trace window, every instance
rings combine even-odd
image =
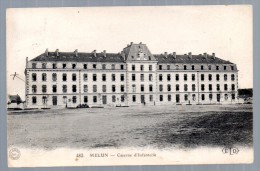
[[[220,78],[219,74],[216,74],[216,80],[219,81],[220,79]]]
[[[153,81],[153,77],[152,74],[149,74],[149,81]]]
[[[32,63],[32,68],[35,69],[36,67],[36,63]]]
[[[45,93],[47,92],[47,86],[46,85],[42,85],[42,92]]]
[[[228,67],[224,66],[224,70],[228,69],[226,68]]]
[[[192,81],[195,81],[195,74],[192,74]]]
[[[196,95],[194,94],[192,94],[192,100],[195,101],[196,101]]]
[[[204,70],[204,67],[205,66],[201,65],[201,70]]]
[[[32,73],[32,81],[36,81],[37,79],[37,74],[36,73]]]
[[[188,101],[188,94],[185,94],[184,96],[184,100],[187,101]]]
[[[218,83],[216,86],[217,91],[220,91],[220,85]]]
[[[167,86],[167,90],[170,91],[171,91],[171,85],[169,83]]]
[[[187,81],[187,74],[184,74],[184,81]]]
[[[211,81],[212,81],[212,75],[210,73],[208,76],[208,80]]]
[[[212,69],[211,65],[209,65],[208,68],[210,71]]]
[[[89,75],[85,74],[83,76],[84,81],[87,81],[88,80],[88,76]]]
[[[43,73],[42,76],[42,81],[46,81],[47,80],[47,76],[46,73]]]
[[[141,77],[140,80],[143,81],[144,81],[144,74],[141,74],[140,77]]]
[[[115,64],[112,64],[111,67],[112,70],[115,70]]]
[[[235,100],[235,94],[232,94],[232,100]]]
[[[37,103],[37,97],[33,96],[32,99],[32,103],[35,104]]]
[[[88,96],[84,96],[84,103],[88,103]]]
[[[230,66],[232,71],[233,69],[234,71],[234,66]]]
[[[179,70],[179,65],[176,65],[176,70]]]
[[[201,81],[204,81],[204,74],[201,74]]]
[[[121,70],[124,70],[124,65],[120,65]]]
[[[84,92],[88,92],[88,85],[84,85],[83,90]]]
[[[179,91],[179,84],[176,84],[176,91]]]
[[[56,93],[57,91],[57,85],[53,85],[52,88],[53,93]]]
[[[149,71],[152,71],[152,65],[149,65]]]
[[[170,81],[171,79],[171,75],[169,74],[167,74],[167,81]]]
[[[63,85],[62,88],[63,93],[66,93],[67,91],[67,85]]]
[[[32,85],[32,93],[36,93],[37,91],[37,86],[36,85]]]
[[[115,74],[112,74],[112,81],[115,81],[116,79],[116,78]]]
[[[167,65],[167,70],[170,70],[170,65]]]
[[[57,96],[52,96],[52,101],[53,105],[57,105]]]
[[[163,79],[163,78],[162,74],[159,74],[159,81],[162,81]]]
[[[209,99],[212,100],[213,96],[212,94],[209,94]]]
[[[106,85],[102,85],[102,91],[105,92],[106,92]]]
[[[163,89],[163,85],[161,85],[163,84],[159,85],[159,91],[161,91],[162,93]]]
[[[42,99],[42,103],[45,104],[47,103],[47,96],[43,96]],[[62,96],[65,97],[67,96]]]
[[[132,81],[135,81],[136,80],[135,75],[136,74],[132,74]]]
[[[124,92],[124,85],[121,85],[121,92]]]
[[[87,64],[85,64],[83,65],[84,69],[87,69]],[[86,95],[85,97],[87,97]]]
[[[235,84],[230,85],[232,86],[232,91],[236,90],[235,89]]]
[[[132,65],[132,71],[135,71],[135,65]]]
[[[97,81],[97,75],[95,74],[93,74],[93,81]]]
[[[153,95],[149,95],[149,99],[151,103],[153,100]]]
[[[93,85],[93,92],[97,92],[97,85]]]
[[[120,76],[120,80],[123,81],[124,81],[124,74],[121,74]]]
[[[227,99],[228,101],[228,94],[226,94],[224,96],[226,101]]]
[[[160,101],[163,101],[163,95],[160,95]]]
[[[144,86],[145,85],[141,84],[141,92],[144,92]]]
[[[42,63],[42,68],[45,69],[46,69],[46,63]]]
[[[136,102],[136,96],[134,94],[132,97],[132,101],[135,102]]]
[[[209,91],[212,91],[212,84],[209,84]]]
[[[93,96],[93,102],[96,103],[97,101],[97,96]]]
[[[219,70],[219,66],[216,66],[216,70]]]
[[[195,88],[195,84],[192,84],[192,91],[195,91],[196,87]]]
[[[153,86],[151,85],[149,85],[149,91],[152,92],[153,90]]]
[[[205,85],[203,84],[201,84],[201,91],[204,91],[205,89]]]
[[[112,102],[116,102],[116,96],[114,94],[112,97]]]
[[[64,69],[66,68],[66,64],[64,62],[62,66],[63,66],[63,70]]]
[[[72,85],[72,92],[76,92],[77,90],[77,86],[76,85]]]
[[[192,64],[192,70],[196,69],[195,68],[194,64],[193,66]]]
[[[184,91],[188,91],[188,85],[186,84],[184,84]]]
[[[162,65],[159,65],[159,70],[162,70]]]
[[[175,79],[177,81],[179,81],[179,74],[176,74]]]
[[[136,85],[132,85],[132,92],[136,92]]]
[[[102,74],[102,81],[106,81],[106,74]],[[94,80],[93,79],[93,81],[94,81]]]
[[[227,74],[224,74],[224,81],[227,81]]]
[[[72,75],[72,81],[76,81],[77,78],[75,73],[73,74]]]
[[[75,103],[77,102],[77,97],[75,96],[72,97],[72,102]]]
[[[201,100],[204,101],[205,99],[205,95],[203,94],[201,94]]]
[[[54,70],[55,69],[57,68],[57,64],[55,63],[52,64]]]
[[[187,70],[187,67],[188,66],[184,65],[184,70]]]
[[[102,64],[102,69],[105,70],[106,68],[106,64]]]
[[[96,64],[93,64],[93,69],[96,69]]]
[[[168,101],[171,101],[171,95],[168,95]]]
[[[122,96],[121,94],[121,102],[124,102],[124,98],[125,99],[123,94]]]
[[[224,90],[227,91],[228,89],[228,85],[226,84],[224,84]]]
[[[76,69],[76,64],[72,64],[72,69]]]
[[[144,69],[144,65],[140,65],[140,70],[143,71]]]
[[[112,92],[116,92],[116,86],[114,85],[112,85]]]
[[[63,81],[67,81],[67,74],[65,73],[63,73],[62,78]]]
[[[235,75],[233,73],[231,76],[231,80],[234,81],[235,79]]]
[[[57,81],[57,75],[58,74],[54,73],[52,75],[52,81]]]

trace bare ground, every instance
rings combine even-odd
[[[172,147],[183,148],[201,146],[232,146],[236,145],[245,146],[252,146],[253,142],[253,132],[252,127],[253,121],[252,104],[243,105],[194,105],[172,106],[153,106],[121,108],[102,108],[45,110],[29,111],[17,111],[9,112],[7,117],[8,121],[8,145],[32,148],[42,148],[49,150],[59,147],[82,148],[104,148],[111,147],[115,148],[130,147],[141,147],[168,148]]]

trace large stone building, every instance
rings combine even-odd
[[[184,105],[189,104],[212,104],[237,103],[238,81],[238,71],[235,64],[225,60],[216,57],[214,53],[210,55],[206,53],[197,55],[190,53],[182,55],[176,55],[176,53],[152,54],[145,44],[140,43],[136,44],[131,43],[119,53],[108,53],[104,51],[98,54],[95,49],[92,53],[81,53],[76,50],[73,52],[60,52],[57,50],[54,52],[46,52],[29,61],[27,57],[25,74],[26,76],[26,97],[27,107],[52,107],[56,106],[61,107],[75,107],[80,104],[87,104],[90,106],[122,106],[145,105],[161,105],[165,104],[174,105],[180,104]]]

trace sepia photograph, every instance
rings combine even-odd
[[[6,10],[7,80],[7,155],[9,167],[83,166],[149,165],[214,164],[233,164],[250,163],[254,162],[253,133],[253,46],[252,5],[205,5],[203,6],[170,6],[94,7],[40,8],[10,8]]]

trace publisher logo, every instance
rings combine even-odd
[[[9,150],[9,157],[13,160],[18,160],[19,159],[21,155],[20,150],[16,148],[13,148]]]
[[[234,155],[239,153],[239,149],[237,147],[234,147],[230,148],[223,148],[222,151],[224,154]]]

